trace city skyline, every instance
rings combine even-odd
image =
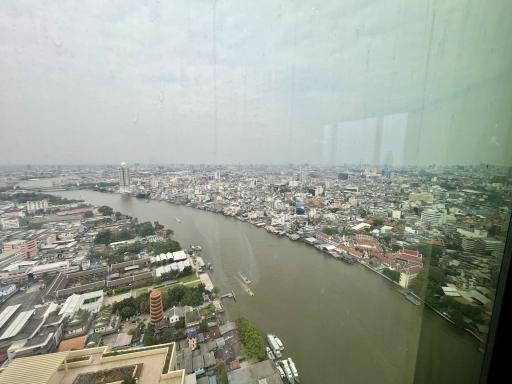
[[[499,382],[507,373],[508,302],[512,248],[512,86],[512,0],[478,1],[273,0],[247,1],[205,0],[96,0],[80,1],[4,0],[0,2],[0,102],[2,155],[0,159],[0,384],[140,383],[149,384],[288,384],[327,383],[438,384]]]

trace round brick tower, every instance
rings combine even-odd
[[[159,323],[163,320],[163,308],[161,296],[160,292],[157,290],[153,290],[150,294],[150,324],[155,325]]]

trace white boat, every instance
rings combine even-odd
[[[273,353],[269,347],[266,347],[267,356],[270,360],[274,360],[275,358],[274,354]]]
[[[181,223],[181,220],[178,218],[176,218],[176,221],[179,223]]]
[[[249,288],[249,286],[243,283],[242,282],[242,286],[245,291],[250,295],[248,296],[254,296],[254,292]]]
[[[287,378],[290,383],[293,383],[294,380],[292,372],[288,364],[288,361],[286,360],[282,360],[281,363],[283,367]]]
[[[250,284],[253,282],[247,278],[244,274],[243,275],[241,271],[239,274],[242,279],[245,282],[243,283]]]
[[[274,335],[270,334],[267,335],[267,340],[270,347],[274,353],[277,358],[279,358],[282,356],[280,350],[274,337]]]
[[[286,376],[284,371],[283,371],[282,367],[278,365],[277,368],[281,377],[281,379],[285,379]]]
[[[293,361],[290,356],[290,358],[288,358],[288,362],[293,375],[294,379],[297,380],[299,375],[295,365]]]
[[[277,344],[279,349],[282,350],[284,349],[284,345],[280,339],[276,336],[274,336],[274,338]]]

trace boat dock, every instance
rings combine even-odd
[[[230,292],[220,296],[220,299],[225,299],[232,298],[236,303],[236,296],[233,290]]]

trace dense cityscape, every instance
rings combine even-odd
[[[55,370],[63,366],[70,383],[94,383],[102,375],[107,382],[133,379],[145,383],[157,375],[161,383],[251,383],[256,379],[271,383],[299,381],[301,369],[285,351],[286,341],[273,334],[262,335],[249,318],[228,316],[224,309],[226,302],[235,303],[238,295],[255,296],[253,277],[245,270],[238,271],[239,289],[223,292],[212,281],[213,266],[199,243],[183,246],[175,238],[173,228],[167,228],[156,220],[143,222],[108,206],[96,206],[86,201],[59,196],[61,191],[86,190],[125,195],[148,202],[157,200],[213,212],[247,222],[273,235],[304,243],[314,249],[340,262],[340,268],[354,268],[361,264],[376,279],[385,279],[401,293],[409,306],[426,306],[463,333],[468,331],[483,348],[486,340],[510,211],[510,170],[490,165],[412,168],[356,166],[329,168],[309,166],[145,166],[122,163],[120,167],[32,167],[4,169],[1,175],[0,214],[2,252],[0,256],[0,359],[5,368],[3,375],[16,374],[28,363],[19,358],[57,352]],[[95,360],[107,365],[99,372]],[[152,360],[155,353],[162,357],[158,364]],[[175,217],[175,225],[180,226],[181,218]]]
[[[0,3],[0,102],[2,155],[0,161],[0,384],[491,384],[508,376],[512,240],[512,135],[511,122],[512,86],[512,1],[430,1],[293,0],[225,1],[212,0],[76,1],[5,0]]]

